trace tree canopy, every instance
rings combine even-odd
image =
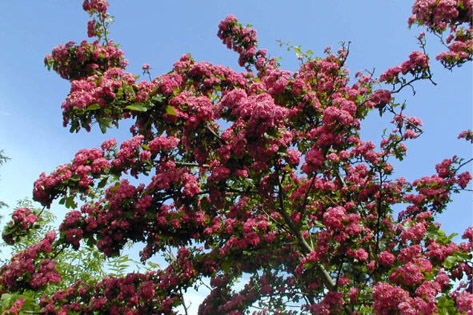
[[[199,307],[200,314],[285,313],[344,314],[428,314],[471,313],[473,301],[472,272],[473,226],[461,234],[465,242],[453,242],[455,235],[446,235],[434,219],[447,208],[453,194],[469,189],[471,174],[463,169],[472,161],[471,157],[450,157],[435,165],[436,173],[411,181],[394,175],[394,162],[402,161],[408,151],[405,143],[422,135],[422,120],[405,115],[408,104],[395,98],[402,91],[414,88],[419,81],[433,81],[430,63],[439,62],[450,71],[472,60],[472,1],[415,0],[409,24],[422,26],[442,39],[446,50],[430,60],[424,32],[418,35],[419,49],[406,56],[406,60],[377,76],[365,71],[350,77],[346,64],[351,45],[344,43],[337,49],[327,48],[323,57],[290,45],[302,63],[297,71],[285,70],[266,50],[258,47],[256,31],[229,14],[218,26],[218,37],[227,47],[237,53],[242,72],[208,62],[194,60],[190,54],[183,55],[168,72],[152,79],[149,65],[143,65],[144,80],[126,70],[128,61],[109,33],[112,21],[106,0],[85,0],[82,7],[91,17],[86,30],[91,41],[58,45],[45,59],[46,66],[71,83],[71,90],[62,104],[64,126],[72,132],[98,127],[104,134],[124,119],[132,120],[131,137],[120,144],[114,139],[105,140],[99,148],[81,149],[68,164],[62,165],[48,175],[44,172],[34,184],[33,198],[47,209],[55,199],[69,209],[57,232],[49,230],[40,241],[16,253],[0,270],[0,294],[8,294],[42,290],[62,282],[56,255],[58,249],[80,250],[89,245],[109,257],[119,257],[128,243],[143,244],[140,254],[141,262],[151,261],[158,255],[165,255],[169,265],[123,275],[104,275],[99,279],[80,279],[39,298],[37,311],[44,314],[96,313],[119,314],[149,314],[174,313],[180,305],[186,313],[185,292],[192,287],[208,286],[211,291]],[[21,242],[27,230],[41,227],[37,214],[27,207],[16,209],[3,235],[5,243]],[[363,140],[361,133],[366,116],[373,111],[390,120],[379,143]],[[16,313],[28,307],[20,297],[7,313]],[[457,137],[473,142],[473,132],[467,129]],[[243,278],[244,286],[235,286]]]

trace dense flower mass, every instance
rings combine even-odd
[[[45,256],[52,251],[52,246],[53,242],[56,238],[56,234],[53,230],[46,234],[44,239],[38,244],[31,245],[24,251],[14,255],[11,259],[10,264],[2,266],[0,270],[0,294],[7,292],[21,291],[28,288],[37,289],[45,286],[49,284],[54,284],[59,282],[61,278],[55,267],[57,263]]]
[[[265,61],[266,51],[264,50],[257,50],[257,36],[255,30],[247,27],[243,27],[238,22],[236,16],[230,15],[220,22],[219,27],[218,36],[229,49],[232,49],[240,55],[239,60],[239,66],[245,66],[248,70],[250,65],[256,63],[261,64],[264,59]]]
[[[2,234],[2,237],[5,242],[10,245],[12,244],[22,236],[28,233],[28,230],[30,230],[38,219],[37,215],[28,208],[18,208],[13,211],[12,216],[12,220],[8,222]]]
[[[51,54],[45,57],[45,63],[49,69],[54,69],[62,78],[70,80],[76,80],[86,78],[91,75],[97,73],[102,73],[113,67],[117,67],[124,69],[129,62],[123,58],[123,51],[119,49],[117,45],[110,41],[104,46],[97,41],[90,43],[83,41],[78,46],[73,42],[69,42],[64,45],[59,45],[54,48]]]
[[[448,32],[448,36],[445,41],[448,51],[444,51],[437,55],[437,59],[441,61],[444,66],[451,69],[456,66],[460,66],[466,62],[473,60],[473,18],[473,2],[470,0],[418,0],[414,3],[412,11],[413,15],[409,19],[409,25],[415,24],[426,25],[432,33],[441,34]]]
[[[89,13],[92,14],[95,12],[102,13],[102,14],[107,12],[108,5],[108,1],[106,0],[87,0],[83,2],[83,9]]]
[[[150,80],[137,81],[139,77],[124,71],[127,63],[120,48],[107,38],[108,1],[86,0],[82,6],[92,17],[87,34],[100,40],[55,47],[45,63],[72,84],[69,94],[62,105],[64,122],[72,131],[89,130],[97,123],[103,133],[123,119],[132,119],[131,137],[120,144],[114,139],[105,140],[99,148],[79,150],[70,164],[64,164],[49,174],[42,173],[34,185],[33,198],[47,208],[56,200],[70,209],[60,225],[58,239],[51,233],[41,242],[14,256],[0,271],[0,293],[34,290],[60,281],[53,253],[63,247],[79,248],[87,242],[109,257],[118,256],[128,243],[141,244],[140,259],[145,262],[165,253],[169,264],[144,273],[131,273],[124,277],[109,276],[96,283],[79,280],[68,288],[42,297],[38,311],[47,314],[86,313],[128,314],[169,314],[186,305],[182,293],[209,277],[211,291],[198,309],[201,314],[241,314],[256,307],[256,314],[295,312],[294,308],[315,314],[442,314],[471,311],[473,227],[464,232],[465,242],[457,244],[440,229],[434,218],[445,210],[453,194],[469,188],[472,176],[461,169],[469,162],[455,156],[436,165],[434,174],[411,181],[393,176],[394,162],[406,157],[406,141],[422,135],[422,120],[405,115],[405,106],[395,102],[396,93],[420,80],[431,80],[430,61],[421,40],[421,51],[413,51],[405,62],[386,71],[378,78],[360,72],[352,80],[346,67],[348,48],[344,44],[336,53],[327,48],[323,57],[306,58],[297,71],[284,70],[257,45],[256,30],[241,25],[231,14],[219,24],[218,36],[228,48],[237,52],[244,73],[182,55],[169,72],[152,79],[148,63],[141,68]],[[460,26],[469,22],[465,15],[471,13],[471,1],[415,1],[411,23],[426,25],[432,32],[457,31],[452,51],[468,51],[467,31]],[[362,138],[363,119],[375,108],[392,123],[379,143]],[[38,219],[29,209],[16,209],[10,229],[30,229]],[[460,64],[472,56],[459,59],[438,58],[449,65]],[[471,131],[464,131],[458,137],[472,140]],[[15,233],[6,233],[3,239],[12,243]],[[234,284],[241,279],[249,280],[238,289]]]
[[[414,76],[424,76],[428,75],[429,69],[429,61],[427,56],[423,53],[419,51],[413,51],[409,56],[409,60],[403,62],[401,65],[390,68],[380,76],[379,80],[382,82],[391,83],[399,83],[400,81],[399,77],[400,74],[404,75],[409,73]]]

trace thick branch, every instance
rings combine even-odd
[[[301,232],[294,224],[291,218],[287,212],[284,206],[284,196],[282,187],[281,182],[279,178],[279,170],[276,166],[276,173],[278,181],[279,198],[280,208],[280,212],[285,222],[288,226],[290,230],[297,239],[303,253],[306,255],[313,251],[313,249],[307,242],[303,236]],[[332,292],[335,288],[335,284],[332,279],[329,273],[325,269],[321,264],[317,264],[317,270],[322,277],[322,279],[327,288]]]

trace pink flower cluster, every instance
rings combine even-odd
[[[467,0],[416,0],[412,8],[413,15],[409,18],[409,23],[412,24],[416,22],[420,24],[424,24],[438,32],[442,31],[452,24],[472,22],[470,18],[473,13],[473,4]]]
[[[59,230],[61,233],[61,239],[65,241],[65,243],[70,244],[77,250],[80,246],[80,242],[83,237],[84,232],[83,227],[83,218],[80,211],[75,210],[67,213],[64,219],[59,228]]]
[[[157,285],[160,279],[155,272],[143,274],[131,273],[123,278],[108,277],[95,284],[89,284],[79,280],[66,290],[60,290],[50,296],[46,295],[42,297],[40,302],[41,312],[49,314],[88,313],[97,312],[111,314],[148,314],[167,313],[171,311],[172,306],[177,298],[176,296],[172,296],[167,297],[169,285]]]
[[[39,178],[35,181],[33,191],[33,199],[38,202],[39,202],[44,206],[48,206],[56,197],[59,193],[58,186],[70,178],[71,178],[72,174],[70,170],[70,164],[66,164],[58,167],[54,172],[47,176],[44,172],[40,174]]]
[[[96,12],[104,14],[107,12],[108,5],[108,1],[106,0],[85,0],[83,3],[83,9],[89,13],[90,14],[92,14]]]
[[[392,286],[389,283],[379,282],[373,287],[373,295],[374,303],[373,307],[375,311],[379,314],[388,314],[393,311],[399,311],[399,305],[409,299],[409,292],[404,290],[400,287]]]
[[[378,259],[381,265],[387,266],[391,266],[394,262],[396,258],[393,254],[387,251],[384,251],[380,253]]]
[[[181,60],[175,64],[175,70],[181,73],[184,77],[188,77],[194,79],[194,84],[202,93],[214,91],[215,87],[225,90],[232,90],[240,86],[242,87],[246,86],[248,81],[244,75],[240,73],[237,73],[230,68],[219,65],[214,65],[208,62],[194,62],[194,60],[190,59],[188,55],[184,55],[184,61],[181,57]],[[185,64],[186,65],[185,69],[180,68]],[[182,72],[182,70],[186,70],[186,72]],[[185,62],[185,58],[188,58]]]
[[[215,277],[210,281],[213,288],[209,295],[199,307],[199,314],[208,314],[221,313],[238,315],[236,314],[242,314],[244,310],[255,302],[259,296],[271,296],[278,293],[285,294],[291,294],[290,286],[294,279],[279,276],[269,273],[259,276],[252,276],[247,284],[238,292],[232,295],[229,286],[229,279],[223,275]],[[269,314],[269,312],[274,312],[277,314],[282,310],[272,305],[263,308],[264,303],[260,303],[260,311],[256,311],[252,314]]]
[[[460,312],[463,314],[469,315],[473,314],[473,294],[469,292],[465,291],[461,291],[463,292],[455,293],[454,296],[456,305],[458,312]]]
[[[390,103],[392,97],[390,92],[386,90],[377,90],[371,95],[370,100],[374,102],[375,106],[381,108]]]
[[[61,281],[61,277],[55,268],[57,262],[47,258],[41,259],[46,255],[52,251],[52,244],[56,237],[55,231],[51,231],[46,234],[45,238],[38,243],[27,247],[25,251],[15,254],[11,259],[10,263],[2,266],[0,270],[0,294],[7,292],[21,291],[27,288],[35,290],[44,287],[49,284],[54,284]]]
[[[439,34],[449,31],[450,33],[446,40],[448,47],[448,51],[442,52],[435,58],[441,61],[444,66],[451,69],[455,66],[461,65],[467,61],[473,60],[473,32],[471,15],[473,15],[473,3],[469,0],[417,0],[412,7],[412,11],[413,15],[409,18],[409,25],[413,24],[426,25],[430,31]]]
[[[301,65],[301,68],[293,76],[300,79],[306,83],[306,87],[320,95],[320,93],[327,92],[331,97],[338,98],[344,94],[348,94],[348,99],[353,99],[355,95],[351,93],[364,94],[367,92],[362,84],[356,84],[353,86],[353,90],[346,87],[348,80],[346,76],[348,71],[342,67],[347,55],[347,50],[343,48],[338,51],[338,56],[333,54],[329,54],[324,58],[311,60]],[[328,92],[333,92],[340,87],[339,93],[330,93]],[[312,100],[316,103],[311,105],[317,105],[317,100]]]
[[[184,108],[188,109],[184,112],[179,110],[177,116],[185,120],[184,128],[188,130],[194,130],[201,124],[210,121],[213,117],[214,108],[209,98],[205,96],[196,97],[189,91],[184,91],[179,94],[171,99],[168,103],[176,108]]]
[[[244,66],[248,69],[253,64],[258,62],[260,63],[265,60],[266,52],[265,50],[257,50],[257,38],[256,31],[253,29],[244,27],[238,23],[236,17],[228,15],[219,25],[218,37],[222,40],[227,47],[239,53],[239,65],[243,67]]]
[[[407,209],[399,214],[399,218],[404,218],[408,216],[427,211],[431,211],[434,213],[441,213],[445,208],[450,199],[451,194],[453,189],[465,189],[472,179],[472,175],[467,171],[456,175],[457,170],[455,169],[460,163],[457,157],[453,157],[452,159],[447,159],[436,165],[437,175],[426,176],[414,181],[412,185],[418,193],[416,194],[410,194],[408,193],[403,196],[404,201],[413,203],[406,208]]]
[[[19,238],[27,233],[33,226],[38,219],[38,217],[28,208],[18,208],[13,211],[12,216],[12,221],[8,222],[2,234],[2,237],[5,242],[10,245],[14,244]]]
[[[414,76],[420,74],[422,75],[429,71],[429,60],[427,56],[422,52],[418,51],[413,51],[409,56],[409,60],[403,62],[401,65],[390,68],[380,76],[379,80],[382,82],[391,83],[395,84],[399,82],[399,73],[404,75],[408,73],[412,74]]]
[[[439,60],[446,68],[451,69],[455,66],[461,65],[467,61],[473,60],[473,30],[471,27],[469,31],[466,35],[457,35],[456,40],[448,46],[449,51],[439,53],[435,59]],[[470,38],[466,40],[463,40],[463,37]]]
[[[64,240],[75,247],[78,247],[80,241],[83,237],[88,238],[92,237],[97,239],[97,248],[108,256],[117,255],[129,238],[135,240],[142,239],[141,233],[146,227],[144,215],[146,208],[146,203],[147,198],[143,195],[143,202],[137,202],[136,208],[127,206],[131,198],[135,198],[144,188],[141,186],[137,188],[132,185],[126,180],[122,180],[120,183],[107,189],[105,199],[102,203],[107,203],[107,207],[99,203],[91,205],[82,205],[81,212],[75,211],[66,217],[60,227],[61,232],[64,233]]]
[[[248,72],[242,73],[206,62],[195,62],[190,55],[181,56],[170,72],[149,81],[136,82],[135,77],[122,71],[122,66],[104,64],[73,79],[71,91],[63,106],[66,118],[76,131],[98,121],[104,129],[124,118],[137,119],[130,130],[133,136],[118,147],[115,140],[107,140],[97,149],[79,151],[71,164],[64,165],[48,176],[42,174],[35,184],[35,199],[48,206],[57,196],[67,203],[77,196],[91,201],[68,213],[60,227],[61,242],[79,248],[81,240],[94,241],[107,256],[118,255],[127,242],[143,242],[145,246],[140,255],[143,262],[170,246],[178,251],[166,269],[144,275],[132,274],[120,279],[109,277],[96,284],[79,283],[42,300],[43,312],[168,313],[180,302],[179,289],[185,290],[203,276],[210,276],[213,289],[200,308],[201,312],[239,314],[255,303],[304,303],[300,310],[316,313],[342,312],[344,307],[352,307],[354,311],[373,307],[377,313],[435,313],[439,297],[462,310],[469,297],[450,295],[449,279],[471,278],[472,267],[464,261],[472,247],[470,229],[464,235],[470,241],[455,246],[433,222],[435,215],[444,210],[452,192],[466,187],[472,177],[468,172],[457,174],[458,158],[445,160],[436,167],[437,174],[410,182],[392,178],[393,166],[388,162],[392,156],[402,160],[406,150],[403,142],[420,134],[421,120],[398,113],[390,91],[372,88],[376,82],[371,76],[358,74],[352,86],[345,64],[349,48],[342,47],[335,55],[328,49],[324,58],[309,59],[295,72],[281,70],[276,60],[267,60],[264,51],[257,51],[256,31],[241,26],[232,15],[220,23],[218,35],[228,47],[240,54],[239,62]],[[429,78],[428,57],[417,50],[402,65],[389,69],[379,80],[405,86],[418,79]],[[377,151],[375,143],[361,140],[362,121],[375,106],[385,113],[393,113],[394,129]],[[233,292],[229,285],[245,272],[255,275],[241,292]],[[86,1],[87,10],[100,14],[107,2]],[[397,222],[393,217],[395,204],[408,203]],[[59,56],[59,60],[87,68],[87,63],[70,60]],[[58,50],[58,56],[72,49],[71,59],[82,57],[71,48]],[[138,185],[128,179],[128,174],[146,182]],[[96,196],[93,187],[104,187],[104,194]],[[274,273],[263,280],[261,271]],[[253,64],[258,72],[255,76],[249,69]],[[276,302],[262,297],[282,297]],[[413,75],[411,82],[400,75]],[[371,291],[363,282],[374,285]]]
[[[64,121],[64,127],[69,123],[69,120],[72,112],[79,110],[86,110],[90,106],[98,106],[92,110],[94,111],[109,106],[117,97],[118,92],[125,89],[130,86],[133,86],[135,82],[135,78],[132,74],[123,72],[120,68],[111,68],[104,72],[102,76],[94,75],[83,79],[71,81],[71,87],[70,94],[62,104]]]
[[[83,149],[77,152],[72,164],[65,164],[57,168],[54,172],[47,176],[43,172],[34,184],[33,195],[34,200],[39,202],[45,206],[49,206],[52,201],[62,189],[66,185],[75,185],[77,189],[81,189],[83,191],[87,191],[88,187],[93,183],[93,178],[100,175],[112,166],[104,156],[104,152],[99,149],[96,148],[92,149]]]
[[[399,286],[392,285],[385,282],[379,282],[373,287],[374,309],[378,314],[390,314],[394,311],[403,314],[437,314],[438,308],[437,300],[438,296],[445,288],[449,286],[448,277],[445,273],[438,273],[443,277],[438,277],[431,281],[423,281],[413,292],[413,294]],[[454,292],[452,296],[455,302],[457,311],[469,314],[473,311],[472,307],[473,295],[465,290],[461,292]]]
[[[470,141],[473,145],[473,130],[464,130],[466,131],[462,131],[458,136],[458,139],[462,139],[463,138],[468,141]]]
[[[282,121],[288,115],[288,110],[281,106],[276,105],[273,98],[269,94],[263,93],[261,94],[249,96],[246,100],[241,102],[237,108],[233,109],[232,113],[241,119],[247,121],[248,128],[255,130],[257,134],[262,134],[271,126],[277,125],[277,123]]]
[[[66,290],[60,290],[51,296],[45,295],[41,298],[40,306],[42,307],[41,312],[66,314],[70,312],[78,312],[82,313],[97,312],[111,314],[164,314],[171,313],[173,306],[180,297],[179,288],[184,285],[196,274],[190,258],[191,254],[187,248],[182,247],[177,252],[176,260],[164,270],[159,270],[146,273],[131,273],[122,278],[118,278],[111,276],[103,279],[94,285],[79,280]]]
[[[404,284],[408,286],[418,285],[424,280],[425,274],[432,271],[432,265],[428,259],[422,258],[417,258],[412,261],[407,262],[404,266],[397,268],[397,270],[390,275],[390,279],[395,283],[400,284]]]
[[[117,67],[123,69],[127,66],[128,62],[123,56],[123,51],[119,49],[117,45],[110,41],[104,46],[97,42],[89,43],[83,40],[78,46],[73,42],[69,42],[64,45],[59,45],[54,48],[51,54],[46,56],[44,61],[48,68],[54,70],[63,78],[69,80],[74,80],[83,79],[93,74],[102,73],[111,68]]]
[[[3,311],[2,315],[19,315],[23,313],[20,313],[21,310],[26,301],[25,299],[19,299],[15,301],[12,307]]]
[[[311,314],[323,314],[327,315],[341,312],[343,303],[343,293],[337,292],[327,292],[327,293],[320,303],[316,303],[305,307],[302,309],[310,311]]]

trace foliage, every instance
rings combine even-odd
[[[105,277],[96,282],[76,281],[67,290],[43,296],[39,307],[43,313],[75,312],[82,313],[172,313],[184,303],[183,292],[209,278],[211,291],[199,308],[200,314],[283,313],[308,312],[316,314],[342,313],[415,314],[471,313],[473,226],[463,232],[464,243],[457,244],[433,220],[445,210],[453,195],[466,189],[472,176],[461,169],[471,161],[454,156],[436,164],[436,174],[411,181],[394,177],[392,161],[402,161],[407,149],[404,142],[421,136],[421,119],[404,114],[407,105],[396,102],[396,94],[419,81],[433,78],[423,33],[419,35],[420,50],[412,52],[404,63],[388,69],[378,78],[359,72],[352,81],[345,64],[350,50],[344,44],[337,52],[327,49],[324,57],[313,57],[313,52],[289,45],[301,58],[300,70],[292,72],[280,68],[277,60],[268,58],[266,50],[257,48],[256,30],[241,25],[234,16],[227,16],[219,25],[218,37],[237,54],[244,73],[206,62],[197,62],[189,55],[182,56],[169,72],[148,81],[125,71],[127,63],[121,50],[107,36],[111,21],[106,0],[84,0],[83,8],[94,18],[88,24],[88,37],[97,37],[93,43],[59,45],[45,58],[46,65],[71,82],[71,91],[62,105],[64,123],[71,131],[88,130],[97,123],[103,133],[123,119],[133,119],[132,137],[118,145],[114,138],[106,141],[98,148],[79,150],[72,162],[61,166],[47,176],[44,172],[34,184],[34,199],[47,208],[56,198],[70,209],[60,227],[57,241],[54,234],[25,249],[21,257],[31,258],[33,267],[18,270],[15,257],[0,270],[0,292],[6,294],[55,287],[62,263],[53,257],[58,248],[81,250],[84,242],[110,257],[118,257],[128,243],[145,243],[140,255],[143,263],[158,255],[166,255],[170,264],[140,273]],[[472,60],[472,1],[416,0],[409,23],[421,25],[440,37],[447,32],[447,52],[436,57],[449,70]],[[373,109],[393,120],[378,145],[360,138],[362,122]],[[27,210],[12,225],[29,226]],[[239,292],[234,284],[245,278],[249,279]],[[471,140],[471,131],[465,131],[459,137]],[[19,277],[7,278],[14,270]],[[149,76],[149,64],[142,67]]]
[[[63,246],[58,246],[51,254],[57,263],[55,267],[60,277],[60,281],[47,286],[43,286],[39,289],[30,287],[23,287],[3,293],[0,298],[0,311],[4,311],[12,307],[17,300],[24,300],[20,308],[32,311],[40,311],[40,300],[43,295],[51,295],[61,290],[66,290],[79,279],[84,282],[92,284],[107,276],[112,275],[119,277],[125,275],[134,262],[126,255],[110,259],[93,247],[84,244],[77,250]],[[28,200],[18,202],[18,208],[12,213],[12,220],[6,226],[2,235],[5,241],[4,247],[8,247],[13,257],[17,257],[40,242],[50,231],[54,231],[56,218],[49,209],[35,209],[33,203]],[[27,222],[25,226],[17,226],[20,221]],[[9,233],[14,234],[15,238],[9,237]],[[2,277],[6,276],[3,268]],[[8,260],[2,262],[7,265]]]
[[[5,157],[3,150],[0,150],[0,165],[2,165],[9,159],[6,155]]]

